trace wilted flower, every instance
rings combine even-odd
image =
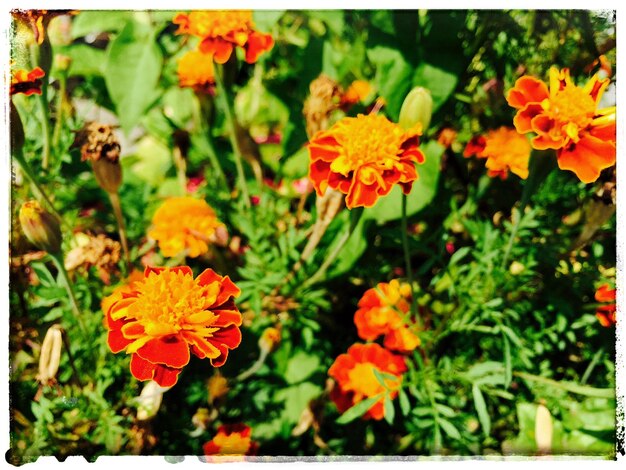
[[[514,88],[509,91],[507,98],[508,104],[518,110],[513,122],[517,131],[523,134],[533,132],[537,134],[531,141],[532,147],[539,150],[556,149],[559,168],[573,171],[582,182],[589,183],[595,181],[602,170],[614,165],[616,160],[616,111],[614,106],[602,109],[597,108],[603,93],[609,83],[609,78],[601,79],[595,74],[584,87],[578,87],[572,82],[568,68],[560,70],[554,67],[550,71],[550,88],[542,81],[530,76],[523,76],[516,81]]]
[[[179,25],[177,34],[188,34],[200,38],[199,50],[204,53],[212,55],[215,61],[220,64],[226,63],[230,57],[235,47],[241,47],[245,52],[245,60],[249,63],[254,63],[262,53],[270,50],[274,43],[272,35],[261,33],[255,30],[251,11],[214,10],[212,11],[195,11],[188,13],[179,13],[173,18],[173,23]]]
[[[17,9],[11,11],[12,16],[17,20],[29,26],[32,30],[37,44],[41,45],[45,38],[45,30],[51,20],[57,16],[68,14],[75,14],[75,11],[69,10],[38,10],[34,9],[28,10],[23,10]]]
[[[382,115],[359,115],[355,118],[345,118],[333,125],[329,130],[317,133],[308,144],[311,161],[309,169],[309,176],[319,197],[323,195],[329,187],[347,195],[345,201],[348,208],[373,206],[379,197],[388,194],[395,184],[399,184],[405,194],[409,194],[413,183],[419,177],[414,164],[424,162],[424,156],[418,147],[420,130],[417,128],[406,130],[391,122]]]
[[[84,127],[76,136],[76,144],[80,145],[82,161],[90,160],[97,181],[100,187],[109,193],[116,193],[122,182],[122,170],[119,161],[121,148],[118,140],[115,135],[113,126],[96,122],[91,122]]]
[[[207,357],[215,368],[223,365],[227,358],[229,349],[237,348],[241,340],[240,326],[243,319],[234,302],[240,291],[227,276],[222,277],[209,268],[194,279],[191,269],[187,266],[168,268],[146,268],[143,280],[135,282],[131,292],[121,293],[117,300],[107,304],[105,314],[109,348],[115,353],[122,351],[131,354],[130,371],[139,380],[153,380],[163,387],[173,386],[177,381],[178,375],[189,362],[191,353],[202,359]]]
[[[215,86],[214,66],[211,54],[203,53],[202,51],[188,51],[178,62],[178,67],[177,71],[179,79],[179,83],[181,87],[189,87],[199,92],[212,93]]]
[[[139,396],[136,400],[137,404],[137,419],[141,421],[148,420],[156,415],[160,407],[162,401],[163,395],[170,387],[161,387],[156,382],[151,380],[145,384]]]
[[[19,218],[22,229],[28,240],[39,249],[44,250],[52,254],[60,254],[62,237],[59,220],[53,215],[47,211],[35,200],[31,200],[23,203],[19,212]]]
[[[411,307],[411,290],[409,284],[400,282],[395,279],[387,283],[379,283],[376,288],[368,289],[363,295],[358,304],[359,309],[355,312],[354,321],[357,328],[359,337],[365,340],[374,340],[381,335],[385,335],[384,344],[389,349],[401,352],[413,351],[422,341],[410,330],[414,323],[407,321]]]
[[[60,325],[53,325],[46,333],[41,347],[37,380],[43,385],[49,385],[54,382],[59,367],[62,347],[62,330]]]
[[[205,201],[189,196],[184,197],[174,197],[166,199],[155,213],[152,220],[152,227],[148,232],[149,237],[158,241],[163,256],[168,257],[176,256],[185,251],[187,256],[194,258],[208,252],[209,247],[208,243],[216,241],[216,231],[224,225],[218,220],[213,209]]]
[[[487,159],[486,165],[488,177],[499,177],[503,180],[507,178],[509,170],[523,179],[527,179],[529,171],[528,168],[531,151],[531,146],[526,137],[518,133],[515,129],[503,126],[497,129],[488,131],[485,135],[473,138],[467,145],[463,154],[466,158],[474,155],[478,157]]]
[[[40,67],[36,67],[30,71],[19,69],[11,72],[10,94],[11,96],[19,93],[22,93],[28,96],[34,94],[42,95],[42,79],[45,75],[45,73]]]
[[[70,251],[65,258],[65,266],[67,270],[73,270],[82,267],[89,270],[92,266],[96,268],[101,279],[108,285],[110,281],[110,274],[116,271],[120,256],[121,247],[120,243],[109,238],[105,234],[100,234],[95,237],[83,234],[83,242],[78,246]]]
[[[595,294],[595,299],[597,302],[606,304],[598,307],[596,311],[596,316],[603,327],[608,327],[616,325],[616,289],[611,289],[608,284],[604,284],[598,288]]]
[[[234,456],[232,455],[247,456],[255,455],[258,451],[258,443],[251,440],[251,428],[244,424],[227,424],[219,427],[214,438],[208,442],[204,444],[203,449],[205,456],[214,456],[219,455]]]
[[[322,74],[312,81],[309,86],[310,95],[304,103],[303,112],[306,122],[306,129],[308,137],[313,137],[317,132],[328,130],[331,113],[339,108],[339,103],[343,94],[341,88],[338,83],[326,75]]]
[[[402,375],[407,369],[403,357],[392,353],[375,343],[368,344],[354,344],[348,349],[347,354],[339,355],[329,370],[329,375],[337,381],[331,392],[331,398],[342,413],[354,405],[367,398],[380,397],[363,416],[364,419],[371,419],[381,420],[384,416],[384,401],[386,397],[392,400],[397,396],[402,380]],[[384,378],[386,387],[381,384],[375,374],[374,370],[397,378]]]

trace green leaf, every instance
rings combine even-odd
[[[483,376],[493,374],[501,374],[503,370],[503,366],[502,363],[493,361],[484,361],[486,362],[479,363],[471,367],[465,374],[467,378],[471,381],[473,381]]]
[[[343,413],[336,421],[337,424],[346,424],[360,417],[368,411],[381,397],[377,395],[378,396],[370,397],[361,401],[350,408]]]
[[[368,244],[367,230],[371,223],[367,218],[365,212],[361,217],[353,232],[344,246],[332,267],[327,274],[328,279],[339,276],[349,271],[358,260],[367,248]]]
[[[303,411],[308,405],[310,401],[318,396],[322,391],[321,387],[310,382],[306,382],[285,388],[278,391],[275,396],[275,403],[284,403],[285,408],[281,416],[282,419],[292,425],[297,423]]]
[[[319,368],[320,360],[318,356],[308,354],[302,350],[298,351],[289,359],[284,376],[286,381],[290,384],[295,384],[301,382],[309,377]]]
[[[508,388],[511,383],[512,379],[512,361],[509,341],[503,333],[504,353],[505,374],[504,383],[504,387]]]
[[[425,156],[425,162],[417,167],[419,178],[413,185],[412,189],[407,198],[407,216],[414,215],[431,202],[436,193],[440,169],[440,162],[444,149],[441,145],[436,142],[432,141],[421,147],[421,149]],[[402,217],[402,189],[397,185],[387,196],[381,197],[373,207],[365,209],[364,217],[375,220],[379,225]]]
[[[403,416],[408,416],[411,410],[410,402],[406,393],[401,387],[399,390],[399,395],[398,393],[400,408]]]
[[[146,24],[133,21],[128,23],[117,38],[110,43],[104,68],[105,81],[110,96],[116,108],[120,123],[126,134],[130,131],[157,96],[157,87],[161,71],[163,59],[162,54],[155,41],[156,31]]]
[[[440,426],[447,435],[451,438],[457,440],[461,440],[461,435],[457,428],[449,421],[444,418],[439,418],[438,422]]]
[[[395,408],[394,408],[392,400],[387,396],[386,395],[384,402],[384,417],[388,424],[392,425],[395,415]]]
[[[252,12],[255,25],[255,29],[262,32],[267,32],[271,30],[284,14],[286,10],[256,10]]]
[[[391,120],[396,121],[398,117],[401,106],[406,96],[412,87],[410,82],[415,71],[399,50],[392,48],[378,45],[373,47],[367,51],[368,57],[376,69],[374,81],[375,86],[380,96],[386,100],[386,110]]]
[[[480,389],[477,385],[473,385],[472,390],[474,401],[475,406],[481,426],[486,437],[490,435],[491,421],[484,398]]]
[[[103,75],[103,65],[105,61],[105,51],[82,44],[77,44],[70,47],[65,48],[64,52],[71,60],[68,72],[68,76],[83,76],[87,77],[92,76],[99,76]]]
[[[132,18],[132,12],[128,11],[80,11],[72,21],[71,34],[72,39],[74,39],[105,32],[119,32]]]
[[[430,91],[433,101],[433,112],[436,112],[449,98],[455,89],[458,80],[457,76],[443,69],[427,63],[423,62],[417,68],[413,77],[412,86],[422,86]]]

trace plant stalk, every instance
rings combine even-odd
[[[50,256],[58,270],[64,283],[70,302],[71,307],[78,323],[84,335],[86,335],[87,331],[82,319],[82,315],[68,274],[65,268],[61,253],[50,253]]]
[[[108,193],[113,209],[114,213],[118,226],[119,235],[123,250],[125,259],[127,272],[130,273],[132,268],[131,264],[128,244],[127,239],[126,230],[122,212],[120,199],[119,197],[119,193],[115,192],[116,193]]]

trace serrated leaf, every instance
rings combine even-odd
[[[380,396],[374,396],[361,401],[350,408],[343,413],[336,421],[337,424],[346,424],[360,417],[366,413],[380,398]]]
[[[473,385],[472,390],[473,397],[475,406],[481,426],[486,437],[490,435],[490,431],[491,421],[483,395],[478,385]]]
[[[110,96],[116,108],[118,117],[123,129],[127,134],[142,116],[150,104],[156,99],[158,82],[160,77],[163,59],[162,54],[155,41],[156,32],[150,26],[132,20],[127,24],[119,35],[109,45],[104,71],[105,82]]]

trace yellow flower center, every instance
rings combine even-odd
[[[160,274],[152,273],[135,287],[140,293],[136,300],[129,308],[129,314],[135,318],[142,325],[149,336],[161,336],[178,333],[182,329],[206,333],[211,333],[218,328],[206,328],[218,318],[213,312],[206,310],[214,303],[219,292],[219,284],[213,283],[202,287],[197,284],[191,275],[164,269]]]
[[[345,124],[339,129],[335,136],[340,146],[340,154],[331,164],[331,171],[347,176],[351,172],[365,165],[373,164],[386,170],[392,169],[399,160],[398,154],[401,146],[406,139],[404,131],[398,126],[392,123],[382,116],[378,115],[360,115],[356,118],[345,120]]]
[[[591,121],[595,113],[596,106],[594,101],[591,96],[580,87],[570,85],[557,92],[554,97],[550,98],[547,111],[551,118],[562,123],[573,123],[580,129],[587,127]]]
[[[222,37],[226,36],[230,33],[235,33],[235,42],[240,45],[244,44],[247,39],[247,34],[241,32],[247,31],[253,27],[251,11],[197,11],[189,14],[190,24],[190,33],[200,37]]]
[[[354,391],[357,395],[371,397],[385,392],[385,387],[379,382],[374,373],[375,367],[370,363],[358,363],[348,372],[348,376],[350,383],[350,389]],[[392,390],[397,389],[399,385],[399,380],[384,379],[388,388]]]
[[[219,454],[228,455],[245,455],[248,451],[250,447],[251,439],[250,437],[242,437],[240,433],[233,433],[229,435],[220,433],[213,438],[213,443],[220,448]]]

